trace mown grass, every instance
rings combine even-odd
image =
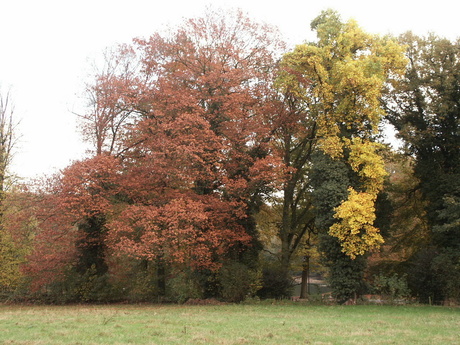
[[[460,344],[460,309],[455,308],[420,306],[312,306],[300,305],[234,305],[212,306],[144,305],[76,306],[0,306],[0,343],[5,344],[265,344],[434,344]]]

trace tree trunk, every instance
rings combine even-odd
[[[166,294],[166,272],[165,265],[161,257],[157,261],[157,284],[158,292],[159,296],[164,297]]]
[[[308,256],[304,256],[303,260],[303,267],[301,281],[300,299],[307,299],[309,294],[308,281],[309,274],[310,268],[310,257]]]

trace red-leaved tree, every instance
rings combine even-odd
[[[134,46],[142,65],[143,83],[138,88],[143,88],[139,111],[144,116],[133,128],[128,147],[136,147],[123,155],[132,167],[130,172],[141,177],[132,179],[134,184],[144,183],[157,192],[161,192],[154,202],[161,200],[160,207],[168,204],[184,191],[191,192],[240,207],[238,223],[253,239],[253,245],[257,244],[253,215],[274,179],[276,161],[271,154],[269,144],[272,131],[270,119],[274,110],[272,102],[275,97],[272,86],[278,52],[283,45],[273,28],[252,22],[242,12],[218,13],[211,11],[201,18],[188,20],[175,31],[167,35],[156,34],[147,39],[137,39]],[[136,191],[146,191],[137,185]]]
[[[83,274],[94,265],[95,273],[100,275],[106,272],[107,268],[105,261],[105,234],[104,227],[107,217],[111,214],[115,197],[121,191],[117,181],[119,170],[118,159],[105,155],[82,161],[76,162],[64,170],[60,174],[41,182],[34,194],[35,237],[34,242],[34,247],[23,269],[32,280],[32,289],[36,290],[50,283],[63,280],[66,272],[72,267]]]
[[[41,223],[36,248],[27,267],[30,272],[41,272],[55,264],[54,274],[63,273],[70,264],[80,276],[90,271],[99,276],[116,271],[121,265],[111,267],[110,257],[127,258],[143,261],[156,266],[160,290],[164,290],[167,271],[197,270],[216,273],[225,262],[231,260],[254,266],[259,246],[253,216],[276,179],[278,161],[271,155],[270,142],[273,132],[272,119],[276,112],[273,101],[276,97],[272,85],[281,43],[274,28],[252,22],[242,12],[219,13],[211,11],[203,17],[186,21],[176,30],[167,34],[156,34],[147,39],[136,39],[132,46],[122,46],[107,59],[108,64],[89,87],[91,109],[83,118],[85,131],[95,146],[96,157],[71,165],[52,185],[52,189],[44,193],[44,201],[55,212]],[[52,249],[53,243],[66,250]]]

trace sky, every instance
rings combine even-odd
[[[184,19],[201,15],[210,4],[215,8],[240,8],[254,20],[269,23],[278,27],[285,40],[292,46],[314,38],[314,34],[309,29],[310,22],[323,10],[331,8],[339,12],[344,20],[355,19],[362,28],[369,33],[397,35],[410,30],[422,36],[430,32],[453,40],[460,36],[460,26],[458,22],[460,3],[452,0],[423,1],[403,0],[386,0],[381,2],[356,0],[296,0],[271,1],[265,0],[179,0],[126,0],[0,0],[0,89],[3,96],[9,91],[15,106],[14,117],[20,121],[17,132],[21,136],[16,148],[14,160],[11,168],[13,173],[25,179],[37,177],[55,172],[69,165],[74,160],[84,157],[86,148],[81,140],[76,113],[82,113],[84,101],[83,95],[84,83],[89,80],[92,62],[101,55],[104,49],[119,43],[128,43],[135,37],[147,37],[167,26],[174,26]]]

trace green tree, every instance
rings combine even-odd
[[[316,225],[320,231],[319,236],[319,250],[322,255],[321,260],[324,266],[328,268],[329,272],[328,280],[337,301],[344,302],[362,292],[364,288],[364,284],[363,280],[366,263],[364,256],[360,255],[353,259],[344,253],[338,238],[332,236],[326,231],[337,221],[334,217],[336,207],[341,204],[342,200],[346,199],[348,194],[347,186],[352,185],[355,178],[346,163],[341,160],[335,160],[323,152],[317,151],[313,157],[313,168],[311,174],[311,184],[314,188],[313,203],[316,213]]]
[[[424,201],[424,213],[429,226],[430,242],[411,261],[413,265],[426,265],[422,268],[416,268],[420,278],[412,286],[419,286],[418,293],[426,302],[429,298],[439,301],[448,298],[460,298],[459,288],[447,288],[451,286],[460,286],[459,274],[460,224],[459,202],[460,198],[460,42],[454,42],[431,35],[427,37],[417,37],[409,32],[400,37],[401,43],[407,46],[408,67],[405,76],[391,88],[386,97],[386,103],[388,114],[387,118],[397,129],[399,137],[404,140],[406,152],[414,158],[414,176],[419,181],[415,189],[419,190]],[[440,282],[432,285],[431,292],[429,285],[419,283],[428,279]],[[422,259],[429,256],[433,257],[430,263]],[[449,270],[440,269],[450,267]]]

